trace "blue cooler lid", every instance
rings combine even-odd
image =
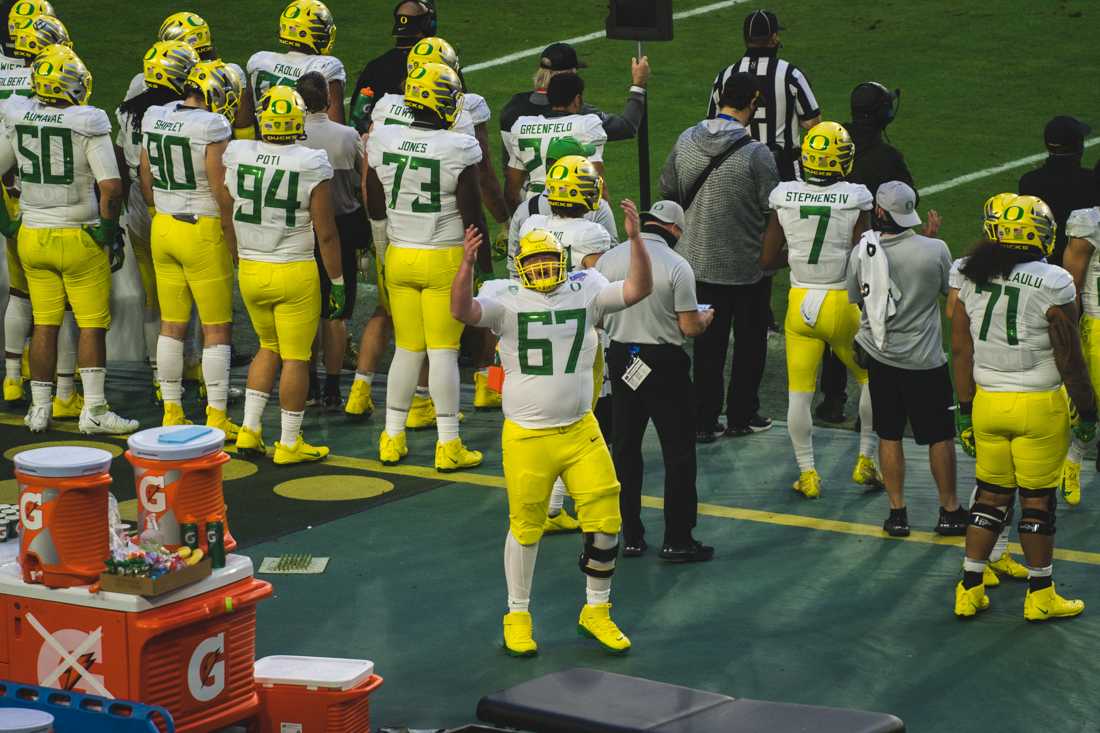
[[[223,448],[225,437],[224,432],[216,428],[198,425],[182,425],[150,428],[131,435],[128,440],[129,447],[134,455],[146,459],[171,461],[192,459],[218,452]]]
[[[72,477],[108,473],[112,460],[112,454],[105,450],[81,446],[52,446],[28,450],[15,455],[14,462],[17,470],[27,474],[46,477]]]
[[[44,733],[52,728],[54,721],[54,717],[46,712],[31,709],[11,708],[2,708],[0,712],[0,733]]]

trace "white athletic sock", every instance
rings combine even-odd
[[[365,373],[361,372],[356,372],[353,382],[365,382],[368,386],[368,387],[372,385],[374,376],[374,372],[369,372]]]
[[[243,423],[244,426],[255,432],[259,432],[261,428],[262,416],[268,402],[270,395],[256,390],[245,389],[245,399]]]
[[[204,348],[202,358],[202,366],[203,376],[207,391],[208,404],[218,410],[226,411],[228,400],[230,374],[231,346],[227,344],[218,344]]]
[[[812,416],[811,412],[813,392],[797,392],[789,391],[788,422],[788,431],[800,472],[804,472],[814,468],[814,459],[812,437]]]
[[[52,402],[53,383],[49,382],[32,381],[30,383],[31,388],[32,404],[35,406],[49,406]]]
[[[386,432],[391,436],[396,436],[405,431],[405,425],[414,392],[425,353],[408,351],[400,347],[396,347],[387,377],[386,415]]]
[[[964,557],[963,566],[964,571],[969,572],[984,572],[987,562],[984,560],[972,560],[969,558]]]
[[[554,482],[549,504],[549,516],[554,517],[560,513],[563,507],[564,501],[567,491],[564,482],[560,476]]]
[[[430,349],[428,353],[429,365],[429,390],[435,405],[437,420],[438,441],[446,443],[459,437],[459,424],[458,417],[460,378],[458,364],[458,351],[451,349]]]
[[[1069,448],[1067,458],[1070,462],[1080,465],[1083,461],[1086,449],[1086,445],[1073,436]]]
[[[280,442],[287,447],[291,447],[296,443],[301,432],[301,428],[304,416],[304,411],[290,411],[283,409],[281,412],[281,438]]]
[[[21,357],[5,357],[5,377],[18,383],[22,378],[21,370],[22,362]]]
[[[599,578],[586,575],[586,604],[591,605],[598,605],[608,603],[610,598],[611,578]],[[593,545],[599,549],[612,549],[618,544],[618,535],[612,535],[596,531],[593,535]],[[596,570],[614,570],[616,561],[604,562],[599,562],[591,559],[586,562]]]
[[[859,451],[861,455],[874,456],[877,449],[877,437],[873,430],[873,417],[872,404],[868,385],[864,383],[861,387],[859,404],[860,426],[860,432]]]
[[[157,348],[157,362],[162,398],[165,403],[181,404],[183,395],[182,378],[184,363],[184,342],[162,334],[159,336]]]
[[[84,391],[85,409],[91,408],[99,405],[106,404],[105,391],[105,384],[106,368],[82,368],[79,370]]]
[[[79,331],[71,312],[66,311],[58,334],[56,368],[57,375],[67,375],[71,377],[75,372],[77,365],[77,351],[79,335]],[[61,396],[60,389],[57,395]]]
[[[415,397],[422,399],[427,399],[431,396],[428,387],[424,386],[417,385],[414,392]]]
[[[5,351],[11,354],[22,354],[25,347],[25,343],[32,330],[33,321],[31,305],[29,299],[19,296],[13,295],[9,297],[4,316],[4,345]],[[7,377],[17,379],[21,377],[18,368],[13,372],[10,363],[7,363]]]
[[[1028,577],[1052,577],[1053,566],[1052,564],[1047,566],[1038,568],[1028,567]]]
[[[71,398],[75,390],[75,382],[74,375],[70,373],[66,375],[59,372],[56,379],[57,388],[56,395],[60,400],[65,401]]]
[[[508,597],[509,612],[528,612],[534,572],[539,546],[538,542],[531,545],[521,545],[510,532],[507,533],[504,551],[504,566]]]
[[[144,309],[143,331],[147,357],[154,371],[154,379],[156,379],[156,364],[159,334],[160,330],[160,323],[159,310],[155,309]]]

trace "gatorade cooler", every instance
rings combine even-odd
[[[373,673],[374,663],[367,660],[359,660],[295,656],[269,656],[256,662],[254,674],[260,699],[260,733],[291,731],[298,733],[370,733],[368,696],[382,684],[383,679]]]
[[[134,434],[128,439],[129,449],[124,455],[134,468],[139,512],[139,527],[145,528],[147,516],[154,514],[163,537],[163,543],[171,549],[176,549],[183,544],[180,524],[193,523],[198,525],[199,543],[204,552],[208,551],[204,526],[209,521],[219,521],[225,524],[225,544],[227,552],[236,549],[236,543],[229,531],[222,487],[222,468],[231,458],[222,448],[226,437],[220,429],[202,426],[168,426],[148,429]]]
[[[0,679],[164,707],[171,713],[177,731],[199,733],[219,730],[256,715],[260,703],[253,676],[257,604],[272,594],[271,585],[254,578],[250,558],[230,554],[225,568],[198,582],[154,598],[107,592],[91,592],[95,587],[52,589],[23,582],[14,563],[0,566],[0,606],[4,622],[0,630]]]
[[[1,708],[0,713],[0,733],[52,733],[54,720],[53,715],[40,711],[17,708]]]
[[[21,538],[19,561],[24,581],[59,588],[93,583],[105,569],[105,561],[109,553],[108,492],[111,481],[109,471],[112,455],[105,450],[74,446],[60,446],[28,450],[14,456],[15,474],[18,485]]]

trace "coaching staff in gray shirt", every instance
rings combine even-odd
[[[653,270],[653,291],[648,298],[623,311],[607,317],[605,324],[611,342],[607,357],[612,386],[613,422],[612,454],[621,485],[620,502],[623,521],[624,556],[640,556],[647,547],[640,515],[643,472],[642,441],[650,419],[655,425],[661,445],[665,474],[664,506],[665,532],[660,558],[673,562],[694,562],[711,560],[714,549],[695,540],[692,535],[697,516],[696,457],[693,430],[695,422],[690,360],[682,345],[684,338],[701,335],[714,317],[713,310],[698,310],[694,275],[688,261],[672,250],[685,229],[683,208],[671,201],[658,201],[641,216],[643,241],[650,256]],[[630,262],[629,242],[611,249],[597,260],[596,269],[613,282],[625,278]],[[650,370],[639,383],[631,380],[631,370]]]
[[[953,389],[942,344],[940,297],[947,295],[951,257],[946,243],[914,232],[911,228],[922,223],[916,210],[916,194],[910,186],[900,181],[887,181],[877,189],[872,227],[850,254],[847,279],[849,300],[862,308],[861,327],[855,338],[857,361],[862,361],[869,372],[869,387],[873,408],[873,427],[880,440],[880,463],[891,510],[883,528],[890,536],[909,536],[909,526],[903,490],[905,464],[901,439],[908,420],[917,444],[929,446],[929,463],[939,493],[940,509],[936,532],[942,535],[963,535],[969,518],[956,497],[956,463],[954,443]]]

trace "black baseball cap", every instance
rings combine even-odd
[[[765,9],[760,9],[752,12],[745,17],[743,28],[743,35],[746,42],[752,40],[763,40],[783,29],[775,13]]]
[[[562,42],[556,42],[545,48],[541,55],[540,62],[540,67],[555,71],[559,71],[577,68],[584,68],[588,65],[579,60],[575,50],[570,44]]]
[[[1052,118],[1047,124],[1044,131],[1044,141],[1049,152],[1056,155],[1075,154],[1083,151],[1084,139],[1091,130],[1089,126],[1072,116],[1062,115]]]

